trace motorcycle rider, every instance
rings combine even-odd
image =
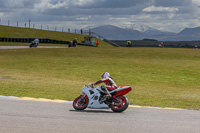
[[[131,47],[131,41],[127,41],[126,45],[127,47]]]
[[[32,48],[30,47],[35,47],[36,48],[37,47],[39,43],[39,39],[37,38],[35,39],[34,39],[29,47]]]
[[[77,39],[76,37],[73,41],[72,45],[74,46],[72,47],[76,47],[77,43]]]
[[[101,80],[100,80],[96,82],[91,84],[92,88],[93,87],[96,85],[104,82],[106,85],[105,86],[101,86],[101,88],[104,92],[106,95],[104,95],[108,98],[111,98],[111,94],[108,92],[117,88],[117,85],[116,84],[108,72],[105,72],[101,74]]]

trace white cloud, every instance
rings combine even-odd
[[[71,0],[72,5],[76,7],[86,7],[94,4],[95,2],[95,0]]]
[[[161,7],[149,6],[151,7],[147,7],[142,10],[144,12],[175,12],[179,11],[179,9],[174,7]]]
[[[136,23],[151,26],[155,28],[173,30],[177,31],[188,26],[200,26],[200,0],[0,0],[0,20],[2,18],[5,25],[8,19],[12,22],[21,21],[21,23],[30,19],[36,23],[42,23],[54,25],[64,25],[72,28],[75,27],[84,27],[90,25],[95,26],[107,24],[111,24],[122,27],[127,23]]]
[[[92,16],[85,16],[87,17],[83,16],[81,17],[76,18],[76,20],[85,21],[89,20],[91,17]]]
[[[196,6],[200,6],[200,0],[192,0],[193,4],[198,5]]]
[[[53,0],[43,0],[39,3],[35,4],[35,11],[38,11],[36,10],[41,11],[45,11],[49,9],[57,9],[64,8],[68,8],[69,6],[70,5],[68,0],[63,1],[61,0],[57,0],[57,1],[53,3],[51,1]]]
[[[62,1],[62,2],[59,0],[58,3],[55,4],[47,3],[47,8],[53,9],[66,8],[68,7],[68,5],[66,1]]]

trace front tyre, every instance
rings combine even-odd
[[[128,108],[129,102],[127,98],[123,96],[119,96],[115,97],[117,99],[113,100],[113,101],[110,107],[111,107],[111,110],[115,112],[122,112],[126,110]]]
[[[73,108],[76,110],[85,110],[83,109],[87,108],[87,106],[89,102],[88,98],[86,95],[84,98],[84,95],[82,95],[78,97],[73,101]]]

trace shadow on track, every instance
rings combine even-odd
[[[81,112],[90,113],[115,113],[115,112],[108,110],[109,111],[101,110],[68,110],[70,111],[80,113],[78,112],[83,113]]]

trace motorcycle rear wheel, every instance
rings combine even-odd
[[[85,108],[87,108],[89,101],[87,96],[84,97],[84,95],[82,95],[78,97],[73,101],[73,107],[75,110],[84,110]],[[84,97],[84,98],[83,97]]]
[[[112,111],[117,112],[122,112],[126,110],[128,108],[129,102],[127,98],[123,96],[116,96],[118,97],[114,97],[119,101],[113,100],[113,101],[110,107]]]

